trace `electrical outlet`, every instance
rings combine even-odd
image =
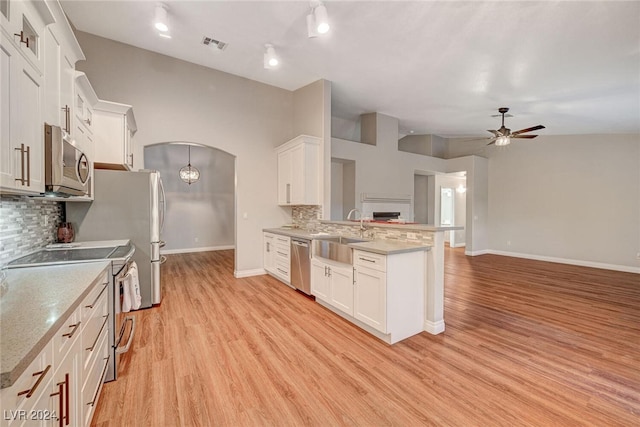
[[[506,242],[507,246],[510,246],[511,245],[511,241],[509,240]]]
[[[195,237],[194,240],[196,243],[199,242],[199,238],[197,237]]]
[[[639,251],[636,255],[637,259],[639,259],[640,261],[640,253]]]
[[[407,237],[408,239],[417,240],[417,234],[412,232],[408,232],[407,235]]]

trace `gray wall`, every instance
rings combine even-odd
[[[163,238],[167,243],[162,253],[188,252],[202,250],[227,249],[234,246],[234,198],[235,158],[226,152],[206,146],[191,145],[191,164],[200,171],[200,180],[190,185],[179,179],[178,171],[188,163],[188,145],[162,143],[144,147],[144,163],[146,168],[160,171],[165,188],[167,208]]]
[[[78,31],[77,37],[88,60],[78,62],[78,69],[86,73],[99,98],[133,105],[138,129],[135,139],[136,168],[142,168],[143,146],[167,141],[194,141],[219,149],[236,156],[236,271],[238,275],[254,274],[262,270],[262,247],[258,244],[263,228],[278,226],[291,221],[290,212],[277,207],[277,175],[275,147],[294,137],[292,124],[294,103],[292,92],[186,62]]]

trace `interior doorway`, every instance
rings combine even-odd
[[[167,208],[163,238],[167,243],[162,252],[168,254],[235,249],[235,156],[216,148],[185,141],[173,141],[144,146],[144,168],[159,170],[165,187]],[[189,183],[181,179],[179,171],[189,164],[199,170],[199,180]]]

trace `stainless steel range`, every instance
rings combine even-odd
[[[109,308],[109,344],[112,352],[106,376],[105,381],[116,380],[118,359],[119,355],[126,352],[130,347],[135,329],[135,317],[129,314],[125,316],[121,311],[121,290],[122,284],[128,272],[136,249],[129,240],[115,240],[109,241],[78,242],[69,244],[55,244],[16,259],[7,264],[7,268],[15,268],[62,264],[90,262],[100,260],[111,260],[111,277],[108,300]]]

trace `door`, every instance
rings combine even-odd
[[[359,320],[381,332],[386,333],[386,273],[372,269],[359,266],[355,268],[354,309],[354,317]]]
[[[311,294],[315,296],[318,299],[330,303],[330,284],[328,276],[328,267],[325,263],[321,262],[314,258],[311,259]]]
[[[354,313],[354,295],[353,272],[353,268],[350,266],[345,267],[329,266],[329,273],[331,285],[331,304],[340,310],[352,316]]]

